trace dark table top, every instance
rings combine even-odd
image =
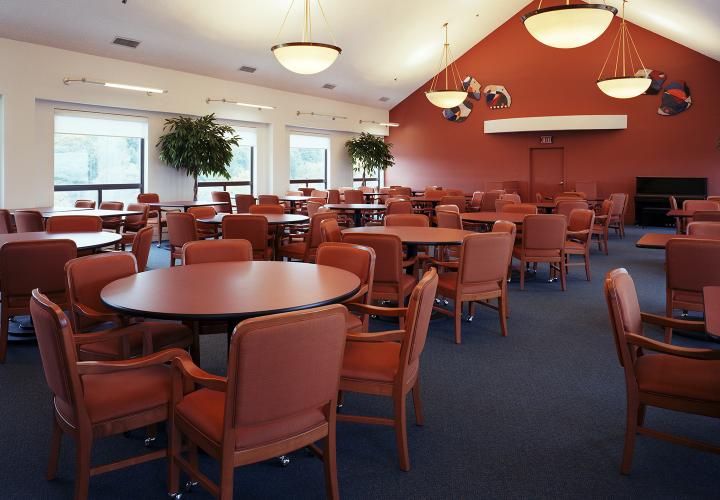
[[[464,237],[471,234],[475,234],[474,232],[454,229],[431,227],[395,226],[366,226],[364,227],[345,229],[343,234],[352,233],[393,234],[399,236],[402,242],[406,244],[428,244],[457,245],[461,244]]]
[[[249,262],[211,263],[172,267],[148,271],[112,282],[101,290],[101,300],[110,308],[133,315],[169,319],[237,319],[305,309],[340,302],[356,293],[360,286],[360,280],[355,274],[333,267],[311,264],[269,261],[253,261]]]
[[[522,224],[526,214],[507,212],[491,212],[471,212],[461,213],[461,217],[463,221],[483,223],[493,223],[499,220],[505,220],[517,224]]]
[[[73,240],[79,250],[85,250],[99,248],[113,244],[121,240],[121,235],[113,232],[100,231],[102,232],[55,233],[39,232],[28,232],[20,233],[0,234],[0,246],[8,242],[68,239]]]
[[[290,214],[251,214],[247,213],[239,214],[224,214],[218,214],[211,218],[202,218],[198,219],[198,222],[212,224],[221,224],[224,217],[231,215],[253,215],[266,217],[269,225],[286,224],[295,224],[309,222],[309,217],[304,215]]]
[[[386,205],[382,204],[351,204],[342,203],[338,204],[326,204],[325,207],[334,210],[386,210]]]

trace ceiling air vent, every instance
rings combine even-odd
[[[379,101],[384,102],[386,102],[390,100],[390,98],[388,97],[383,97],[379,98]]]
[[[254,73],[257,69],[257,68],[243,65],[239,69],[239,71],[250,73]]]
[[[331,90],[337,87],[335,86],[337,85],[333,84],[327,83],[323,85],[322,88]]]
[[[136,40],[128,39],[130,38],[119,37],[115,37],[112,43],[118,45],[131,48],[137,48],[138,46],[141,42]]]

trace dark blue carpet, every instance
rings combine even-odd
[[[340,492],[344,498],[608,498],[683,498],[720,496],[720,457],[643,437],[638,437],[632,474],[627,478],[618,473],[624,433],[625,394],[623,372],[618,365],[602,293],[602,278],[607,270],[621,266],[628,268],[639,286],[643,310],[661,313],[664,308],[664,252],[633,247],[642,232],[631,227],[625,240],[612,239],[609,257],[594,251],[592,258],[593,282],[586,282],[579,267],[572,270],[567,292],[561,292],[557,283],[545,283],[546,267],[520,293],[516,280],[510,286],[509,337],[501,338],[496,313],[483,309],[473,323],[463,323],[463,345],[453,344],[452,319],[433,320],[422,364],[422,393],[426,417],[425,427],[410,426],[409,436],[412,470],[406,474],[398,469],[392,428],[338,424],[338,453]],[[0,411],[2,415],[0,496],[4,498],[68,498],[72,496],[74,471],[73,444],[64,439],[58,479],[48,483],[44,478],[51,424],[51,403],[35,345],[11,345],[5,365],[0,366]],[[269,462],[238,469],[235,475],[236,498],[323,498],[324,486],[321,462],[299,450],[288,468]],[[166,463],[158,461],[90,479],[91,498],[163,498],[165,494]],[[659,429],[720,443],[717,420],[650,409],[646,422]],[[121,436],[100,441],[94,448],[94,464],[121,458],[142,449],[142,431],[129,438]],[[225,373],[225,336],[202,337],[202,366],[210,372]],[[347,395],[346,411],[390,416],[389,400]],[[150,266],[167,266],[168,251],[153,249]],[[713,344],[676,337],[676,343],[717,347]],[[205,469],[215,478],[215,465],[204,456]],[[205,492],[198,490],[184,498],[209,498]],[[390,325],[376,322],[375,329]]]

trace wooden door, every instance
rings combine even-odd
[[[564,175],[564,148],[530,148],[530,198],[534,199],[536,193],[540,193],[545,197],[552,197],[564,191],[564,186],[565,182]]]

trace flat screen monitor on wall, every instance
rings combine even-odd
[[[674,195],[707,196],[707,178],[693,177],[636,177],[636,194]]]

